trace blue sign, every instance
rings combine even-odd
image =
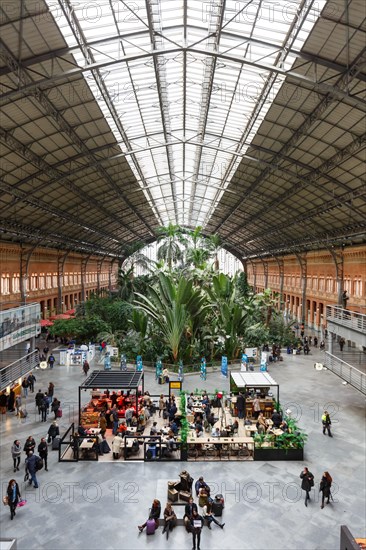
[[[241,363],[241,371],[243,372],[247,371],[248,363],[249,365],[249,360],[247,354],[243,353],[242,352]]]
[[[228,376],[228,363],[227,356],[222,356],[221,371],[222,375],[226,377]]]
[[[156,379],[158,380],[162,374],[163,367],[162,369],[162,363],[160,359],[158,359],[156,365]]]
[[[124,354],[121,355],[120,370],[122,371],[126,371],[127,369],[127,364],[126,355]]]
[[[201,360],[201,372],[200,377],[202,380],[206,380],[207,376],[206,361],[205,357],[204,359],[203,357]]]
[[[183,364],[182,360],[179,361],[178,376],[178,380],[182,382],[184,379],[184,373]]]
[[[109,352],[107,352],[105,356],[104,363],[104,370],[111,370],[111,358]]]
[[[136,368],[137,372],[142,372],[143,370],[142,356],[140,355],[139,354],[136,358]]]

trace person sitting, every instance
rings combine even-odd
[[[287,422],[283,420],[280,425],[279,428],[280,429],[285,433],[288,433],[289,430]]]
[[[267,428],[266,422],[262,412],[260,412],[258,417],[256,425],[257,429],[259,434],[264,433],[266,432]]]
[[[211,499],[209,499],[206,505],[203,506],[203,517],[207,522],[208,528],[211,529],[211,523],[216,523],[214,524],[218,525],[222,530],[225,524],[226,523],[221,523],[217,521],[212,512],[212,506]]]
[[[78,428],[78,433],[80,436],[84,436],[88,435],[88,432],[87,431],[83,426],[79,425]]]
[[[271,418],[273,423],[274,428],[279,428],[280,425],[282,421],[282,416],[280,412],[276,410],[274,410],[274,411]]]
[[[177,434],[179,430],[178,426],[175,420],[174,420],[170,423],[170,427],[171,431],[175,434],[173,435],[177,435]]]
[[[202,426],[196,426],[195,429],[195,434],[196,438],[202,437],[203,435],[203,430]]]
[[[172,431],[170,431],[168,435],[167,444],[168,448],[170,452],[174,451],[177,449],[176,444],[176,440]]]
[[[209,412],[211,413],[207,416],[207,421],[211,426],[212,428],[216,422],[216,420],[215,416],[213,412]]]
[[[191,522],[193,515],[193,513],[194,509],[196,513],[198,513],[197,504],[195,503],[194,502],[192,497],[190,497],[188,502],[185,506],[185,511],[183,519],[185,527],[187,531],[187,532],[191,532]]]
[[[175,513],[170,502],[167,502],[164,512],[164,522],[163,535],[166,531],[166,535],[167,541],[169,536],[169,532],[173,530],[177,523],[177,518]]]
[[[160,431],[159,431],[157,427],[157,423],[158,422],[154,421],[150,431],[150,435],[153,436],[158,435],[162,432]]]
[[[229,436],[234,435],[234,433],[238,433],[239,424],[237,419],[230,425],[226,426],[226,431]]]
[[[212,437],[220,437],[220,430],[217,426],[216,428],[213,428],[211,434]]]
[[[122,434],[123,436],[126,433],[127,429],[127,425],[125,420],[123,419],[120,424],[118,428],[118,433]]]
[[[210,494],[210,488],[206,482],[204,480],[203,476],[200,476],[198,480],[196,481],[195,486],[196,495],[199,496],[200,489],[204,488],[209,496]]]
[[[161,513],[161,505],[159,500],[158,499],[154,499],[152,506],[150,510],[149,518],[147,519],[154,519],[156,528],[158,528],[159,524],[159,520]],[[145,523],[137,527],[141,533],[145,527],[146,527],[147,523],[146,521]]]

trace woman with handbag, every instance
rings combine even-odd
[[[322,496],[321,509],[325,508],[324,507],[324,503],[326,497],[327,499],[327,504],[329,504],[331,493],[332,478],[329,473],[328,471],[325,471],[321,479],[319,488],[319,492],[322,492]]]
[[[19,486],[15,479],[11,479],[9,482],[7,490],[7,498],[8,502],[7,502],[10,508],[11,518],[12,521],[15,515],[16,515],[15,510],[21,497],[20,493]]]

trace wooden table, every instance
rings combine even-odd
[[[95,440],[90,441],[87,439],[83,439],[83,440],[79,446],[80,449],[91,449],[95,443]]]
[[[197,437],[193,437],[189,436],[187,440],[188,444],[225,444],[223,445],[232,444],[254,444],[254,439],[251,437],[238,436],[228,437]]]

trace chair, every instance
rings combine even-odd
[[[220,460],[226,457],[229,461],[230,453],[230,449],[229,445],[223,445],[221,446],[220,455]]]

